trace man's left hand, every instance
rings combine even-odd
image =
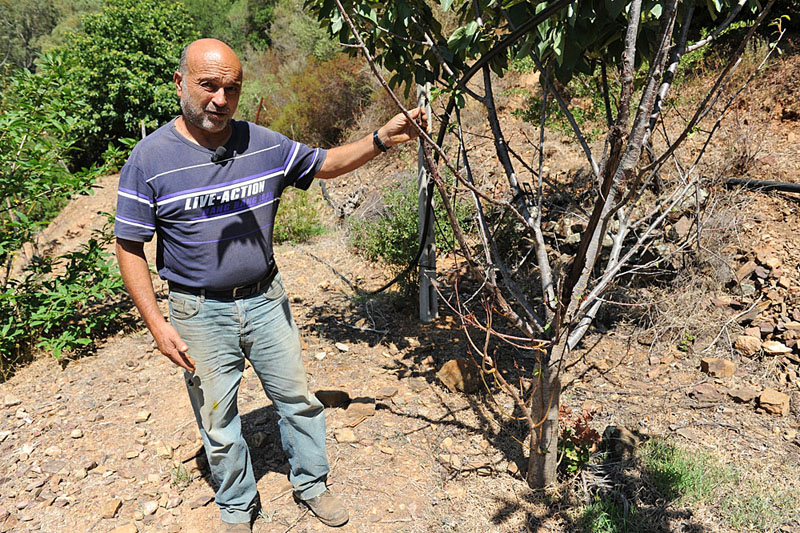
[[[399,113],[392,118],[382,127],[378,131],[379,138],[388,147],[403,143],[417,138],[419,133],[417,128],[413,125],[403,113]],[[408,112],[410,116],[423,130],[427,131],[427,116],[423,108],[416,108]]]

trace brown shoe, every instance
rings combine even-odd
[[[250,523],[228,523],[223,521],[220,527],[217,531],[220,533],[248,533],[252,532],[252,528]]]
[[[318,496],[307,500],[301,500],[296,497],[297,500],[307,506],[320,521],[324,524],[331,527],[338,527],[347,523],[349,519],[348,511],[344,507],[340,500],[328,490]]]

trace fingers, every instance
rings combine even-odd
[[[167,328],[166,334],[158,344],[161,352],[169,359],[178,366],[190,372],[194,372],[195,368],[194,362],[188,354],[188,345],[183,341],[175,330],[171,326]]]

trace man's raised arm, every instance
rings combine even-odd
[[[327,156],[321,168],[314,177],[325,179],[337,177],[358,168],[374,157],[382,153],[379,143],[386,148],[415,139],[418,135],[417,129],[410,123],[405,115],[401,113],[396,115],[377,131],[378,141],[375,140],[372,133],[357,141],[328,150]],[[409,114],[423,129],[427,129],[427,118],[423,108],[417,108],[409,111]]]

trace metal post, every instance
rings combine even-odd
[[[427,217],[428,225],[425,241],[420,243],[423,247],[419,262],[419,277],[420,281],[419,304],[420,321],[428,323],[438,318],[438,295],[434,287],[436,279],[436,252],[433,213],[433,203]],[[421,140],[420,139],[418,154],[418,191],[419,195],[418,214],[418,236],[421,241],[426,217],[426,209],[428,201],[428,185],[430,178],[424,160]],[[431,123],[430,98],[430,85],[417,85],[417,106],[425,108],[429,122],[429,132]]]

